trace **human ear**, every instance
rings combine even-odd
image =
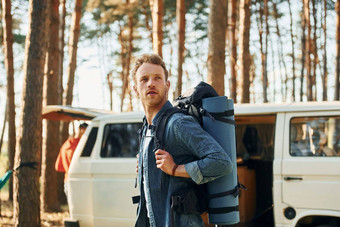
[[[133,89],[137,95],[138,98],[139,96],[139,95],[136,85],[133,85]]]

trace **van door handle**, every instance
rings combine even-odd
[[[284,177],[284,180],[288,181],[293,180],[303,180],[303,178],[301,177],[291,177],[287,176],[289,177]]]

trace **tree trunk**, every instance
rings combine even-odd
[[[324,40],[323,49],[324,53],[323,58],[323,68],[322,85],[322,99],[323,101],[327,101],[328,97],[327,96],[327,80],[328,76],[327,63],[327,1],[325,0],[323,0],[324,10],[324,19],[322,27],[323,29]]]
[[[3,121],[3,125],[0,137],[0,156],[1,154],[2,148],[4,136],[6,128],[7,116],[8,116],[7,112],[8,108],[7,100],[6,99],[5,111],[5,115]],[[1,202],[1,197],[0,200]],[[1,205],[0,207],[1,208]],[[1,209],[0,210],[1,212]]]
[[[14,80],[14,74],[13,51],[13,42],[12,25],[11,4],[11,0],[2,0],[2,7],[3,11],[2,15],[3,27],[4,54],[5,58],[4,59],[5,66],[7,74],[7,105],[6,110],[7,108],[6,114],[8,121],[8,149],[9,169],[13,169],[14,165],[15,150],[16,140],[15,111],[15,103]],[[12,202],[13,198],[13,178],[10,178],[9,185],[9,198]]]
[[[237,64],[237,46],[236,33],[237,13],[237,2],[236,0],[232,0],[228,3],[230,4],[229,10],[230,14],[230,18],[229,29],[230,27],[229,35],[230,45],[229,43],[230,49],[230,53],[229,57],[231,78],[231,97],[234,101],[236,104],[237,100],[237,68],[236,70]]]
[[[311,65],[311,61],[310,57],[311,51],[311,33],[310,14],[310,10],[309,6],[310,0],[304,0],[304,4],[305,10],[304,10],[306,26],[307,28],[306,47],[306,60],[305,65],[306,63],[307,77],[307,99],[308,101],[312,101],[313,99],[312,84]]]
[[[289,11],[290,19],[290,31],[291,39],[292,51],[291,55],[292,59],[292,99],[291,99],[293,102],[296,101],[295,92],[296,92],[295,79],[296,81],[295,66],[295,43],[293,31],[293,18],[292,13],[290,0],[288,0]]]
[[[75,0],[75,6],[74,11],[72,15],[72,19],[68,48],[69,64],[67,70],[68,79],[67,86],[65,90],[66,95],[63,101],[63,105],[71,105],[73,100],[73,96],[74,80],[77,61],[77,51],[78,43],[80,32],[80,24],[82,5],[83,0]],[[63,122],[61,132],[62,130],[62,142],[64,142],[68,136],[69,123],[67,122]]]
[[[131,12],[130,11],[129,19],[128,17],[129,23],[128,21],[129,33],[128,46],[128,50],[126,62],[126,70],[125,75],[126,81],[126,85],[125,89],[127,94],[129,95],[129,105],[127,111],[129,112],[133,111],[132,98],[132,92],[130,84],[130,79],[129,74],[130,72],[131,58],[133,50],[133,31],[134,25],[133,16]],[[126,2],[129,3],[129,0]]]
[[[301,46],[301,55],[302,53],[301,62],[301,68],[300,85],[300,101],[303,101],[303,96],[304,78],[305,69],[306,51],[306,27],[305,8],[305,3],[303,0],[302,12],[303,10],[302,17],[302,27]]]
[[[153,37],[153,49],[154,53],[155,53],[162,57],[163,36],[163,32],[162,27],[164,12],[164,4],[163,0],[150,0],[150,6],[152,13],[152,23]]]
[[[340,0],[337,0],[336,3],[335,7],[336,15],[336,64],[335,81],[335,91],[334,100],[340,100]]]
[[[44,137],[42,159],[43,164],[42,167],[42,196],[43,202],[42,207],[45,212],[53,212],[61,210],[58,198],[57,181],[57,173],[55,170],[55,164],[61,144],[59,143],[60,139],[59,138],[60,134],[59,132],[60,124],[56,121],[46,121],[45,128],[46,136]],[[60,54],[59,49],[59,36],[55,34],[59,34],[59,0],[52,0],[50,8],[50,22],[49,26],[50,30],[49,37],[49,42],[45,70],[44,100],[44,105],[57,105],[60,103],[59,78],[59,72],[60,68],[59,61]]]
[[[16,146],[15,166],[25,163],[30,162],[40,163],[41,156],[42,121],[41,117],[42,107],[42,95],[45,55],[46,55],[47,38],[49,6],[49,1],[41,0],[29,0],[29,28],[26,38],[25,57],[23,70],[24,74],[23,95],[19,128],[18,138]],[[23,166],[20,170],[14,173],[14,225],[23,227],[30,226],[40,226],[40,211],[39,168],[35,169]]]
[[[225,65],[225,51],[226,35],[227,9],[227,1],[210,0],[210,10],[208,26],[208,38],[209,42],[208,53],[208,61],[207,59],[208,73],[207,82],[213,86],[219,95],[224,95],[225,91],[224,85]]]
[[[281,71],[280,69],[281,81],[281,86],[283,86],[281,89],[283,102],[287,100],[288,76],[287,73],[288,70],[287,69],[286,63],[284,59],[283,50],[283,42],[281,36],[280,29],[278,21],[279,16],[276,5],[277,6],[275,2],[273,2],[273,12],[275,20],[276,28],[276,32],[278,39],[277,47],[279,55],[279,60],[280,68],[283,67],[285,73],[283,78]]]
[[[268,101],[267,86],[268,88],[268,73],[267,64],[268,46],[268,37],[269,33],[268,20],[268,0],[264,0],[264,5],[265,27],[265,33],[264,52],[264,61],[263,82],[263,99],[264,103],[267,103]]]
[[[75,2],[75,6],[74,11],[72,17],[72,22],[70,31],[69,46],[69,51],[68,55],[70,59],[69,58],[69,63],[67,71],[68,77],[68,81],[66,91],[66,99],[64,99],[64,105],[72,105],[73,95],[74,80],[77,61],[77,51],[78,43],[80,32],[80,21],[82,13],[81,14],[83,0],[76,0]]]
[[[149,24],[149,16],[148,11],[147,9],[148,5],[147,3],[143,1],[142,9],[143,7],[142,13],[144,14],[145,18],[145,26],[147,30],[150,34],[150,38],[152,44],[153,42],[153,34],[152,29]]]
[[[251,64],[249,46],[250,27],[251,21],[250,22],[251,10],[251,0],[241,0],[240,3],[240,28],[239,32],[240,36],[239,40],[240,50],[240,72],[241,76],[240,80],[241,84],[241,103],[249,103],[250,101],[249,89],[250,83],[250,62]]]
[[[120,31],[118,35],[118,37],[121,47],[121,53],[120,53],[122,68],[121,76],[122,82],[122,86],[121,101],[121,105],[120,109],[121,113],[123,111],[125,95],[126,93],[126,79],[127,81],[126,74],[126,59],[127,47],[125,46],[123,34],[123,26],[120,25]]]
[[[113,78],[112,71],[110,71],[107,75],[107,77],[106,78],[109,90],[110,102],[110,110],[113,111]]]
[[[311,41],[311,52],[313,55],[313,61],[311,62],[313,67],[312,69],[313,69],[311,74],[312,94],[312,100],[315,101],[316,101],[317,95],[316,76],[316,69],[319,62],[317,46],[317,10],[315,4],[315,0],[312,0],[312,12],[314,23],[313,35],[313,39]]]
[[[60,7],[62,10],[60,14],[59,35],[59,47],[60,51],[59,64],[59,94],[60,100],[58,104],[62,104],[63,100],[63,95],[64,91],[63,86],[63,68],[64,57],[65,35],[65,29],[66,7],[66,0],[60,0]],[[61,172],[57,172],[57,176],[58,198],[60,204],[67,204],[66,196],[64,192],[64,173]],[[68,137],[68,123],[62,123],[64,122],[60,123],[60,131],[59,144],[62,144]]]
[[[185,45],[184,47],[185,39],[185,15],[186,11],[185,6],[185,0],[177,0],[176,3],[176,17],[178,29],[178,57],[178,71],[177,69],[178,75],[176,87],[175,97],[178,97],[182,92],[182,76],[183,72],[182,68],[184,61],[184,57]]]

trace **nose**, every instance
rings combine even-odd
[[[148,87],[154,87],[154,82],[156,81],[152,78],[151,77],[148,81],[148,85],[147,83]]]

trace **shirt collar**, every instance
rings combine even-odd
[[[156,115],[152,121],[152,125],[156,125],[157,121],[157,120],[162,113],[168,109],[172,108],[174,106],[169,102],[171,101],[167,101],[163,106],[161,109]]]

